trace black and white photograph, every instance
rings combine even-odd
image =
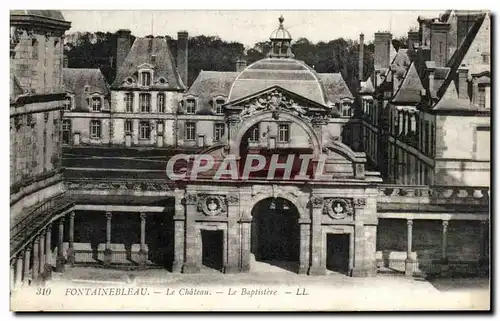
[[[491,249],[490,196],[492,13],[487,10],[175,10],[124,10],[50,10],[10,9],[10,310],[14,312],[39,311],[133,311],[144,312],[253,311],[490,311]]]

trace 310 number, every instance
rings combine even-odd
[[[37,288],[36,295],[45,295],[47,296],[51,294],[51,289],[49,288]]]

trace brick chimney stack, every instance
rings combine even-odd
[[[468,77],[468,71],[467,67],[461,66],[458,70],[458,97],[461,99],[469,99],[468,90],[468,85],[467,81]]]
[[[435,62],[437,67],[445,67],[448,60],[448,34],[450,25],[446,23],[434,22],[430,24],[430,59]]]
[[[360,35],[359,41],[360,43],[359,44],[358,71],[359,77],[358,75],[359,85],[361,89],[361,82],[365,79],[363,78],[364,58],[364,35],[362,32]]]
[[[121,29],[116,32],[117,38],[117,43],[116,64],[117,74],[130,50],[131,45],[131,41],[130,37],[131,35],[131,31],[127,29]]]
[[[236,71],[239,72],[243,71],[247,66],[247,62],[246,60],[238,59],[236,62]]]
[[[376,32],[375,35],[374,44],[375,48],[374,59],[375,70],[378,70],[382,68],[388,68],[390,64],[390,49],[392,38],[392,34],[388,32]]]
[[[184,86],[188,87],[188,31],[180,31],[178,32],[177,55],[177,69]]]
[[[415,45],[420,45],[420,41],[421,39],[419,31],[409,31],[408,34],[408,49],[411,50],[416,50]]]

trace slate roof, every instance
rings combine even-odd
[[[9,15],[28,15],[41,17],[45,18],[54,19],[52,20],[66,21],[63,16],[61,11],[57,10],[11,10]]]
[[[317,75],[314,70],[301,61],[289,58],[265,58],[252,64],[240,73],[234,82],[229,95],[229,101],[235,100],[270,87],[276,85],[316,102],[321,104],[326,105],[325,97],[322,86]]]
[[[151,89],[157,87],[163,90],[183,90],[186,88],[179,76],[173,56],[165,39],[161,38],[145,37],[147,38],[136,38],[127,56],[119,70],[117,75],[111,87],[116,88],[125,87],[124,83],[129,76],[135,80],[133,85],[125,85],[128,87],[135,87],[139,69],[142,65],[147,64],[151,65],[154,72]],[[166,84],[159,84],[160,77],[166,79]]]
[[[408,69],[401,84],[396,92],[392,101],[395,103],[413,103],[417,104],[421,99],[421,92],[424,88],[421,81],[414,63],[412,63]]]
[[[223,96],[227,98],[232,85],[239,73],[240,72],[230,72],[208,71],[201,71],[185,95],[195,95],[198,99],[198,113],[209,113],[213,112],[212,101],[216,96]]]
[[[319,77],[327,100],[333,103],[340,103],[343,98],[355,99],[352,94],[340,73],[319,73],[317,74]]]
[[[85,100],[88,94],[98,93],[106,97],[109,96],[109,89],[104,76],[99,69],[69,68],[63,68],[63,80],[64,88],[66,92],[74,94],[74,100],[75,104],[74,109],[76,111],[88,111],[88,105]],[[109,103],[108,99],[104,99],[103,109],[109,109]],[[85,86],[89,86],[87,92],[85,92]]]

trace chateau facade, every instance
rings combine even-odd
[[[46,220],[33,223],[29,235],[11,246],[12,268],[16,270],[19,257],[52,226],[57,226],[59,234],[49,244],[52,252],[37,253],[36,258],[56,257],[54,268],[59,273],[76,265],[116,266],[125,264],[139,268],[164,268],[173,272],[197,273],[209,268],[226,273],[251,272],[261,261],[283,267],[302,274],[342,273],[353,276],[371,276],[379,271],[396,270],[410,276],[416,273],[443,274],[487,271],[489,254],[489,181],[471,180],[467,170],[479,169],[488,162],[468,159],[462,162],[459,181],[455,173],[460,156],[446,130],[452,128],[455,117],[465,121],[446,108],[446,114],[431,112],[437,106],[464,102],[453,89],[458,68],[446,67],[447,80],[428,93],[419,77],[415,77],[416,64],[408,56],[409,50],[391,51],[390,34],[375,34],[375,75],[361,84],[360,93],[353,94],[339,73],[319,73],[294,57],[291,47],[292,38],[280,17],[278,27],[270,36],[272,47],[267,57],[248,65],[238,60],[234,72],[201,71],[191,86],[187,87],[188,33],[178,32],[177,60],[172,55],[165,39],[158,37],[138,38],[130,45],[130,31],[119,30],[117,58],[118,73],[114,81],[108,88],[99,70],[64,70],[65,78],[61,102],[65,121],[71,120],[70,130],[63,129],[61,136],[64,143],[64,201],[60,207],[44,209]],[[429,163],[429,169],[408,156],[399,158],[412,175],[401,177],[389,145],[405,146],[394,133],[395,122],[383,115],[394,115],[404,104],[398,100],[400,96],[414,98],[415,92],[426,97],[410,106],[420,118],[403,118],[403,133],[414,133],[413,127],[430,131],[416,131],[428,149],[441,150],[433,160],[421,155],[420,159]],[[478,128],[489,128],[489,117],[471,103],[465,113]],[[169,160],[186,154],[199,156],[179,160],[174,171],[184,178],[171,180],[165,172]],[[227,165],[237,167],[237,176],[217,177],[217,170]],[[214,160],[215,168],[199,170],[199,157],[209,157]],[[470,30],[458,24],[457,33],[467,35],[456,47],[471,42]],[[482,141],[475,144],[478,158],[486,157]],[[426,72],[437,63],[423,57]],[[312,179],[319,166],[323,179]],[[466,20],[472,31],[479,22]],[[445,166],[447,173],[433,174]],[[443,129],[442,133],[431,131],[431,127]],[[278,164],[276,171],[268,165],[273,162]],[[417,151],[411,144],[407,150]]]

